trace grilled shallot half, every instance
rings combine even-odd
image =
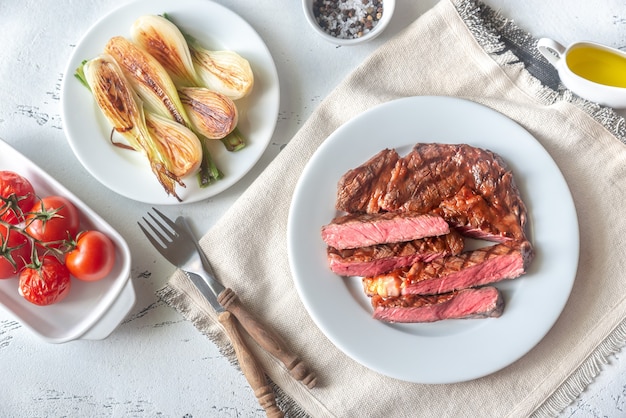
[[[93,59],[85,62],[77,71],[77,75],[90,89],[100,110],[115,130],[127,141],[129,145],[118,145],[141,152],[148,158],[152,170],[156,177],[167,193],[181,200],[175,191],[176,184],[186,186],[180,179],[180,174],[186,174],[200,163],[202,155],[198,138],[194,134],[177,135],[177,144],[172,142],[165,147],[163,141],[155,140],[156,136],[152,136],[146,121],[146,115],[142,101],[135,93],[117,62],[109,54],[103,54]],[[186,169],[180,170],[181,163]]]

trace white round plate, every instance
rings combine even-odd
[[[184,179],[187,188],[178,187],[177,192],[185,204],[202,200],[222,192],[240,180],[257,162],[267,147],[275,129],[279,107],[279,83],[275,64],[264,42],[251,26],[236,14],[225,7],[208,0],[141,0],[122,6],[105,16],[92,26],[77,46],[66,68],[62,85],[61,96],[64,128],[70,145],[76,156],[90,174],[110,189],[133,200],[154,204],[175,204],[179,202],[172,196],[168,196],[150,169],[147,159],[138,153],[113,146],[110,142],[111,127],[99,110],[89,90],[73,76],[82,61],[91,59],[102,53],[107,42],[113,36],[130,37],[130,27],[134,20],[145,14],[168,14],[181,30],[193,36],[207,49],[235,51],[249,61],[255,77],[255,84],[249,96],[236,102],[240,113],[238,127],[246,139],[247,147],[237,152],[227,152],[220,141],[209,141],[210,152],[225,177],[204,188],[200,188],[194,175]]]
[[[416,383],[454,383],[482,377],[506,367],[527,353],[545,336],[559,316],[569,296],[576,275],[579,253],[579,240],[577,216],[569,189],[558,167],[545,150],[528,132],[502,114],[472,102],[454,98],[425,96],[407,98],[388,102],[363,113],[339,128],[320,146],[305,168],[295,190],[288,219],[288,242],[289,260],[296,288],[311,317],[326,336],[343,352],[366,367],[393,378]],[[325,245],[321,238],[320,229],[339,213],[334,209],[337,182],[346,171],[360,165],[384,148],[395,148],[402,154],[408,153],[416,142],[463,143],[492,150],[501,155],[511,168],[529,212],[531,235],[537,254],[525,276],[496,284],[503,292],[506,303],[503,315],[499,318],[443,321],[427,324],[389,324],[372,319],[372,308],[357,277],[342,278],[332,273],[327,265]]]

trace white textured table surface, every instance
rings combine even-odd
[[[60,85],[65,65],[75,46],[90,26],[102,16],[124,3],[116,0],[95,0],[19,1],[1,0],[0,5],[0,81],[0,137],[46,170],[98,212],[125,237],[132,251],[132,276],[138,300],[128,317],[110,337],[102,341],[80,341],[59,345],[43,343],[8,314],[0,313],[0,416],[15,417],[111,416],[120,417],[202,417],[206,416],[235,417],[264,416],[244,378],[221,357],[213,345],[175,312],[157,300],[154,292],[163,286],[173,270],[146,242],[136,227],[136,220],[149,209],[149,205],[134,202],[113,193],[91,178],[73,155],[62,130],[60,103]],[[269,0],[258,2],[242,0],[218,0],[250,23],[266,42],[277,65],[281,86],[281,101],[277,127],[269,148],[252,172],[230,190],[206,201],[170,208],[167,212],[190,216],[197,234],[207,231],[296,132],[324,97],[354,68],[379,45],[397,33],[435,4],[435,0],[419,1],[399,0],[395,16],[388,30],[374,42],[362,46],[338,48],[319,39],[306,25],[299,1]],[[554,0],[542,1],[487,0],[490,4],[534,36],[548,36],[565,43],[580,39],[593,40],[626,49],[626,4],[617,0],[598,2]],[[622,352],[612,357],[596,381],[561,415],[579,417],[626,417],[626,359]]]

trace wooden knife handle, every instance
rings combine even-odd
[[[227,310],[232,313],[247,332],[260,346],[275,357],[285,365],[291,375],[297,380],[301,381],[309,388],[313,388],[316,384],[317,378],[314,372],[310,371],[301,359],[287,350],[286,345],[280,337],[262,324],[251,314],[246,310],[233,290],[228,287],[217,296],[218,302]]]
[[[259,402],[266,412],[267,416],[273,418],[280,418],[285,417],[283,413],[278,407],[276,403],[275,395],[268,383],[265,375],[262,369],[243,339],[240,333],[234,318],[230,312],[226,311],[218,314],[218,319],[224,327],[233,346],[241,369]]]

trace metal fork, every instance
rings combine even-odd
[[[217,280],[213,279],[203,267],[203,263],[193,238],[179,225],[172,221],[153,207],[153,209],[161,218],[161,221],[149,212],[150,221],[144,217],[142,218],[151,230],[152,234],[140,223],[138,224],[150,242],[166,259],[186,273],[190,279],[217,312],[219,321],[224,327],[234,349],[242,371],[260,404],[265,410],[268,417],[284,417],[283,413],[277,406],[274,392],[268,384],[265,374],[258,362],[240,334],[235,318],[218,302],[217,296],[227,290]]]
[[[161,254],[172,263],[186,272],[191,280],[212,305],[218,313],[225,309],[235,316],[246,331],[257,343],[269,353],[282,362],[292,376],[297,380],[301,381],[309,388],[313,388],[317,382],[316,374],[310,370],[301,359],[290,351],[285,343],[277,334],[257,320],[241,303],[237,295],[232,289],[224,287],[216,277],[205,254],[200,247],[184,217],[178,217],[175,222],[171,220],[161,212],[153,208],[158,218],[149,212],[150,223],[146,218],[142,218],[158,239],[157,241],[140,223],[139,225],[150,241]]]
[[[174,222],[155,208],[152,208],[155,213],[159,215],[159,218],[155,217],[152,213],[148,212],[151,222],[144,217],[141,218],[151,230],[152,234],[147,231],[140,222],[138,224],[150,242],[161,254],[165,258],[171,263],[185,272],[191,272],[201,276],[214,294],[216,298],[227,289],[215,278],[211,267],[204,255],[198,247],[196,240],[189,233],[185,219],[180,217]],[[220,306],[217,310],[224,309]]]
[[[186,273],[191,280],[219,314],[229,312],[237,318],[239,322],[251,337],[266,351],[282,362],[292,376],[296,379],[303,382],[308,388],[313,388],[317,382],[316,374],[310,370],[301,359],[290,351],[284,341],[274,332],[265,326],[242,305],[238,297],[232,289],[224,287],[217,279],[206,256],[200,247],[184,217],[178,217],[174,222],[158,210],[153,208],[158,217],[149,212],[150,222],[144,217],[142,218],[151,230],[152,234],[139,223],[140,227],[151,243],[166,259]]]

